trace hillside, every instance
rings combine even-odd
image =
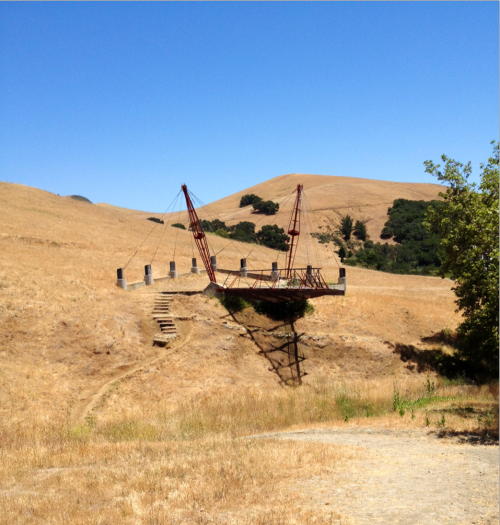
[[[153,297],[149,292],[161,286],[126,293],[115,286],[116,268],[123,267],[153,226],[131,210],[91,205],[21,185],[0,183],[0,410],[11,419],[79,416],[101,386],[116,377],[126,374],[120,394],[110,394],[110,407],[139,406],[154,399],[165,406],[175,405],[177,400],[218,391],[245,388],[278,388],[279,380],[256,343],[227,330],[224,321],[265,331],[274,327],[256,314],[233,319],[217,302],[198,296],[174,298],[173,311],[177,316],[197,314],[199,321],[177,321],[180,334],[173,356],[144,369],[144,365],[163,355],[164,349],[152,346],[152,337],[158,329],[151,317]],[[428,349],[425,339],[445,327],[453,328],[457,323],[450,282],[430,277],[394,276],[367,270],[348,268],[348,293],[346,297],[315,299],[316,314],[298,322],[295,330],[316,338],[303,346],[308,381],[322,374],[370,378],[384,375],[395,369],[404,374],[413,373],[415,366],[404,362],[393,352],[405,344]],[[406,184],[401,195],[382,188],[398,188],[398,184],[384,183],[366,188],[360,178],[336,183],[336,203],[348,203],[352,209],[377,208],[376,196],[387,192],[387,202],[400,195],[421,198],[424,192],[430,199],[433,188],[425,185],[419,193]],[[172,228],[164,237],[153,264],[153,275],[166,276],[174,251],[179,273],[189,271],[193,248],[190,232]],[[160,233],[154,233],[125,270],[129,283],[143,278],[143,265],[151,261]],[[226,248],[218,256],[219,266],[236,268],[243,251],[250,247],[214,236],[210,239],[217,251]],[[192,276],[162,285],[161,289],[205,288],[208,278]],[[270,180],[268,190],[288,192],[300,177],[294,175]],[[312,177],[317,185],[310,184],[317,208],[323,205],[320,198],[326,177]],[[324,255],[329,266],[324,272],[335,280],[339,272],[332,256]],[[277,252],[259,247],[259,258],[274,260]],[[225,203],[236,206],[240,194],[228,197]],[[217,209],[227,207],[222,200],[212,206]],[[244,192],[265,193],[257,186]],[[305,255],[298,256],[298,264],[306,264]],[[355,201],[354,187],[363,197]],[[349,188],[349,194],[342,197],[342,188]]]
[[[294,200],[289,197],[299,183],[303,184],[309,210],[313,212],[311,219],[314,228],[327,225],[336,226],[341,215],[349,214],[355,218],[366,222],[369,236],[375,241],[379,240],[380,233],[387,219],[387,210],[397,198],[428,201],[439,198],[438,194],[443,188],[438,184],[392,182],[350,177],[298,174],[285,174],[251,187],[209,204],[207,208],[199,211],[200,218],[211,219],[216,217],[231,225],[241,221],[250,221],[258,224],[259,229],[263,224],[277,224],[281,227],[287,227]],[[266,200],[272,200],[280,204],[280,211],[274,216],[268,216],[252,213],[252,206],[238,208],[242,195],[254,193]],[[170,214],[173,222],[188,222],[186,213]],[[203,195],[198,195],[196,187],[187,186],[199,198],[203,200]],[[136,213],[137,217],[147,217],[151,213]],[[174,195],[165,204],[166,208]]]

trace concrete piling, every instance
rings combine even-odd
[[[125,290],[127,290],[127,282],[125,278],[124,280],[124,275],[123,270],[124,269],[120,268],[118,269],[117,270],[117,286]]]
[[[178,275],[176,270],[175,261],[171,261],[170,264],[170,269],[169,276],[174,279],[177,278]]]
[[[216,256],[214,255],[215,256],[211,256],[211,264],[214,271],[217,271],[218,268],[217,267]]]
[[[271,280],[275,281],[279,278],[278,263],[276,262],[272,262]]]
[[[197,268],[197,263],[196,258],[192,258],[192,264],[191,273],[193,273],[199,275],[200,273],[200,271],[198,267]]]
[[[345,289],[346,289],[346,269],[344,268],[339,268],[339,275],[338,284],[343,284]]]
[[[151,265],[145,265],[145,271],[144,280],[146,285],[153,285],[154,282],[151,269]]]
[[[248,272],[246,264],[246,259],[241,259],[240,262],[240,269],[239,274],[240,272],[240,277],[244,277],[246,278],[248,274]]]
[[[312,273],[312,265],[307,265],[306,276],[306,280],[309,285],[311,285],[315,282],[314,281]]]

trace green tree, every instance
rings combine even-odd
[[[279,204],[270,200],[266,201],[260,200],[252,204],[254,212],[257,213],[263,213],[267,215],[272,215],[277,213],[279,209]]]
[[[284,229],[280,228],[276,225],[265,225],[256,235],[257,242],[271,248],[276,249],[283,251],[289,251],[289,246],[287,242],[288,236],[284,233]]]
[[[230,238],[243,242],[248,242],[250,243],[255,242],[256,238],[255,231],[255,224],[249,221],[242,221],[237,224],[230,227],[229,230],[229,234]]]
[[[342,245],[339,250],[338,253],[342,263],[344,260],[347,254],[346,251],[345,247]]]
[[[346,215],[341,217],[339,230],[343,237],[346,241],[350,240],[352,232],[353,232],[353,222],[352,218],[348,215]]]
[[[499,150],[498,143],[493,142],[493,156],[489,158],[486,165],[481,164],[480,184],[469,183],[468,178],[472,172],[471,163],[464,165],[443,155],[442,160],[445,164],[443,171],[431,161],[425,161],[426,171],[448,185],[446,192],[439,194],[444,200],[444,205],[438,208],[429,207],[426,218],[426,225],[431,233],[438,233],[441,238],[440,255],[443,262],[440,271],[441,277],[451,277],[455,282],[456,303],[464,318],[457,331],[461,337],[459,345],[459,355],[479,373],[487,372],[498,375],[499,318]]]
[[[362,222],[358,220],[355,224],[354,229],[354,235],[359,239],[363,241],[365,241],[367,237],[367,230],[366,225]]]
[[[251,205],[255,202],[262,201],[262,199],[256,195],[252,194],[249,194],[245,195],[241,198],[239,208]]]

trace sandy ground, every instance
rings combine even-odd
[[[293,487],[293,492],[307,497],[312,505],[319,506],[332,505],[339,513],[349,516],[352,523],[357,524],[447,525],[493,524],[499,522],[498,503],[499,450],[497,445],[485,445],[462,443],[458,440],[442,439],[437,434],[424,431],[401,431],[374,429],[336,429],[325,429],[263,434],[252,438],[268,438],[354,446],[361,452],[353,460],[353,468],[325,480],[318,476],[300,482]]]

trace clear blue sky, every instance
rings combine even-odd
[[[77,193],[95,201],[151,211],[163,211],[184,183],[206,203],[281,174],[297,172],[415,182],[437,182],[424,172],[423,160],[438,161],[443,153],[462,161],[472,160],[475,170],[491,153],[490,141],[499,139],[499,3],[495,2],[336,2],[96,3],[1,3],[0,8],[0,180],[21,183],[64,195]]]

